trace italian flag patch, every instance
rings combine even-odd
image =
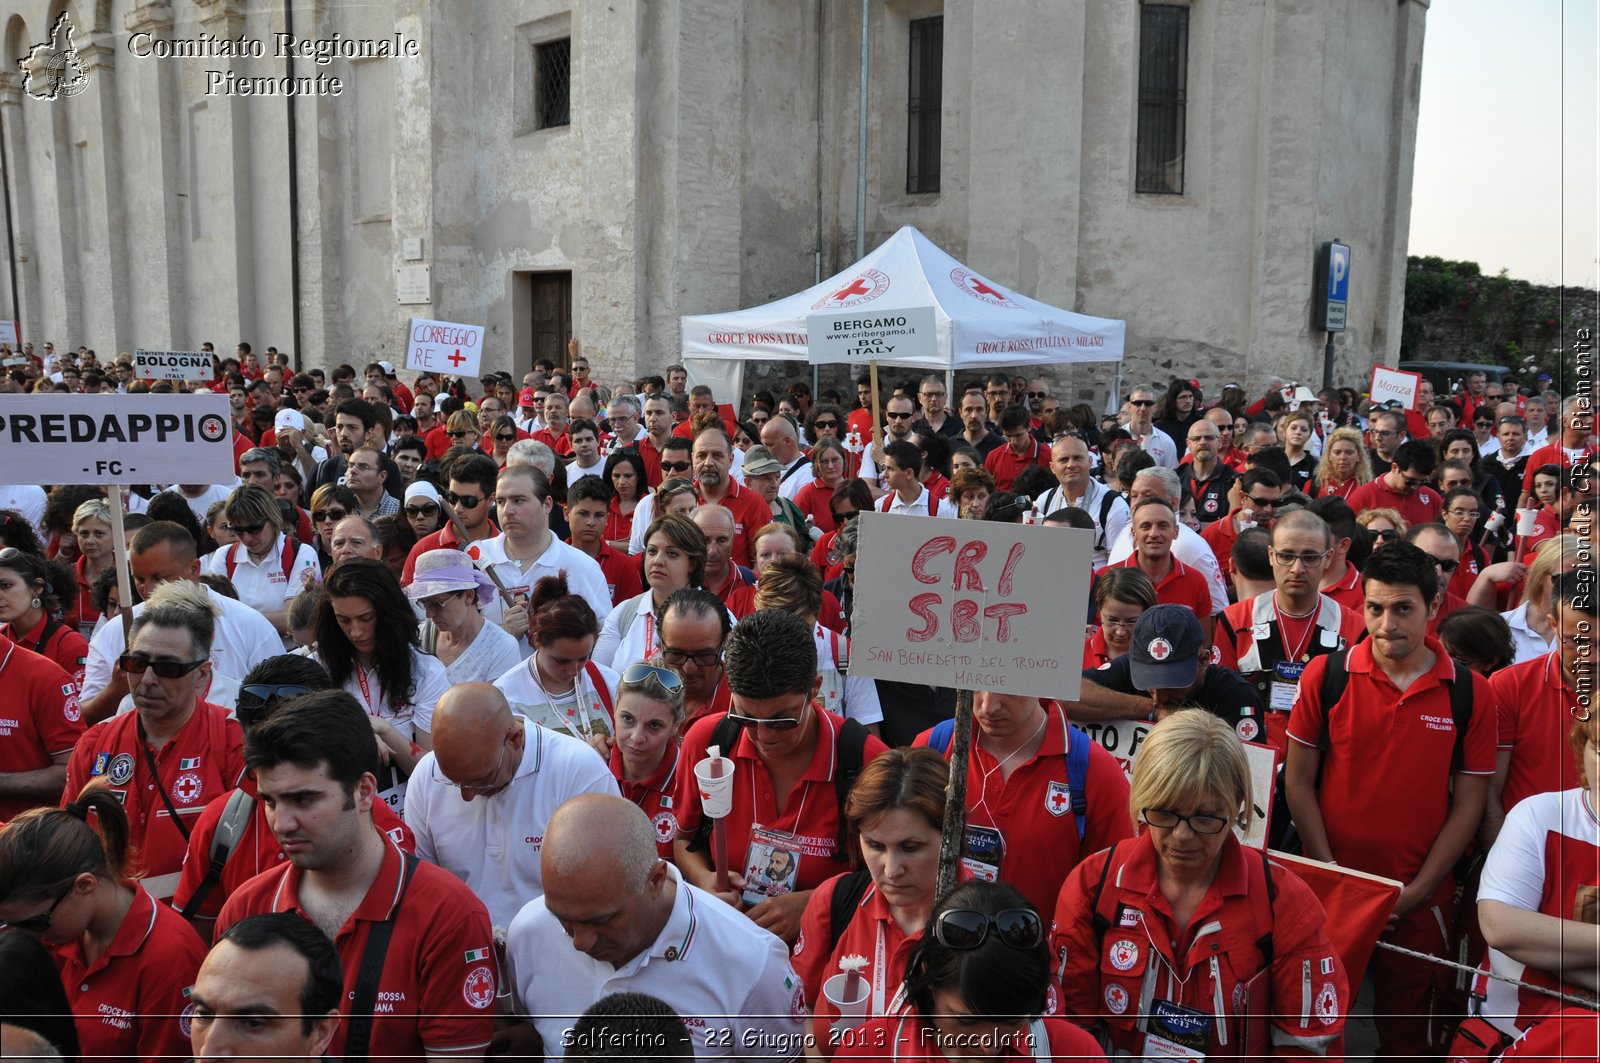
[[[490,952],[487,948],[465,952],[465,962],[470,963],[489,959]]]
[[[201,762],[201,757],[196,757],[192,758],[181,758],[179,766],[179,770],[189,770],[198,768]]]

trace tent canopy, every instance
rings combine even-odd
[[[1057,308],[1009,290],[970,269],[931,242],[914,227],[905,226],[854,265],[813,287],[764,305],[721,314],[685,316],[680,320],[682,354],[694,380],[730,388],[718,394],[739,394],[743,362],[752,360],[849,361],[843,358],[812,358],[808,345],[807,321],[810,315],[843,311],[853,315],[883,317],[898,311],[932,310],[936,335],[934,357],[877,357],[879,365],[949,370],[1110,361],[1122,361],[1126,325],[1122,321],[1092,317]]]

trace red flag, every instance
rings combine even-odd
[[[1293,871],[1317,894],[1327,913],[1327,932],[1344,965],[1352,993],[1361,983],[1366,965],[1396,903],[1402,886],[1401,882],[1306,858],[1274,851],[1271,857]]]

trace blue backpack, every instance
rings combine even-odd
[[[1075,818],[1080,841],[1084,838],[1086,831],[1086,816],[1087,808],[1086,783],[1090,759],[1090,746],[1093,740],[1088,734],[1074,725],[1068,724],[1068,747],[1065,757],[1067,768],[1067,779],[1071,808]],[[936,725],[930,733],[928,746],[946,757],[953,737],[955,720],[947,719]]]

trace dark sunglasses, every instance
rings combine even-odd
[[[239,524],[225,523],[223,527],[229,532],[236,535],[245,534],[256,534],[262,531],[266,526],[265,521],[252,524],[244,525]]]
[[[638,662],[625,669],[620,677],[622,682],[631,685],[643,684],[654,680],[670,695],[676,695],[683,687],[682,679],[678,674],[668,669],[644,662]]]
[[[41,914],[7,924],[12,928],[38,934],[46,932],[50,927],[54,912],[71,892],[74,884],[74,880],[58,895],[48,909]]]
[[[975,909],[956,908],[943,911],[934,919],[933,936],[940,944],[955,950],[972,950],[982,945],[993,928],[998,939],[1009,948],[1021,950],[1036,948],[1042,942],[1042,926],[1039,916],[1032,909],[1020,908],[1004,909],[991,915]]]
[[[1382,529],[1372,533],[1376,539],[1386,541],[1397,538],[1401,535],[1396,529]]]
[[[469,510],[477,508],[486,499],[469,496],[463,496],[446,490],[441,497],[450,505],[459,505],[463,508]]]
[[[663,471],[676,472],[681,472],[691,470],[691,462],[686,461],[676,462],[661,461],[660,466]]]
[[[885,416],[890,419],[897,420],[910,419],[913,415],[909,412],[886,411]]]
[[[1136,407],[1152,407],[1156,404],[1154,400],[1132,400],[1130,404]]]
[[[1026,394],[1031,398],[1044,398],[1048,397],[1048,392],[1042,391],[1030,391]]]
[[[839,424],[837,420],[830,419],[826,420],[818,420],[812,423],[816,429],[822,430],[831,429],[837,429]]]
[[[516,440],[516,435],[514,434],[496,434],[495,439],[500,442],[514,443]]]
[[[403,508],[404,513],[409,517],[419,517],[437,513],[437,506],[431,502],[418,505],[408,505]]]
[[[172,661],[154,661],[142,655],[134,654],[123,654],[117,658],[117,668],[124,673],[134,675],[142,675],[147,669],[155,672],[158,677],[164,679],[175,679],[189,674],[208,662],[208,658],[190,662]]]
[[[312,692],[313,688],[298,684],[271,685],[267,684],[247,684],[240,687],[236,702],[236,715],[242,723],[249,725],[260,721],[268,710],[278,702]]]
[[[329,509],[323,509],[313,510],[312,515],[313,521],[320,523],[326,520],[338,521],[343,519],[348,515],[346,511],[342,509],[327,508]]]
[[[1278,499],[1257,498],[1251,496],[1247,496],[1249,502],[1254,506],[1258,508],[1273,508],[1277,507],[1279,503]]]
[[[1450,574],[1456,571],[1459,564],[1459,560],[1447,560],[1449,561],[1435,559],[1436,564],[1444,574]]]
[[[857,511],[853,511],[846,513],[842,513],[835,511],[830,515],[836,524],[842,524],[857,515]]]
[[[463,438],[469,435],[474,435],[479,433],[467,430],[457,430],[453,431],[447,431],[446,434],[449,438],[456,439]]]
[[[776,732],[784,732],[798,728],[804,716],[794,717],[757,718],[729,711],[725,714],[727,719],[741,727],[749,729],[764,729]]]

